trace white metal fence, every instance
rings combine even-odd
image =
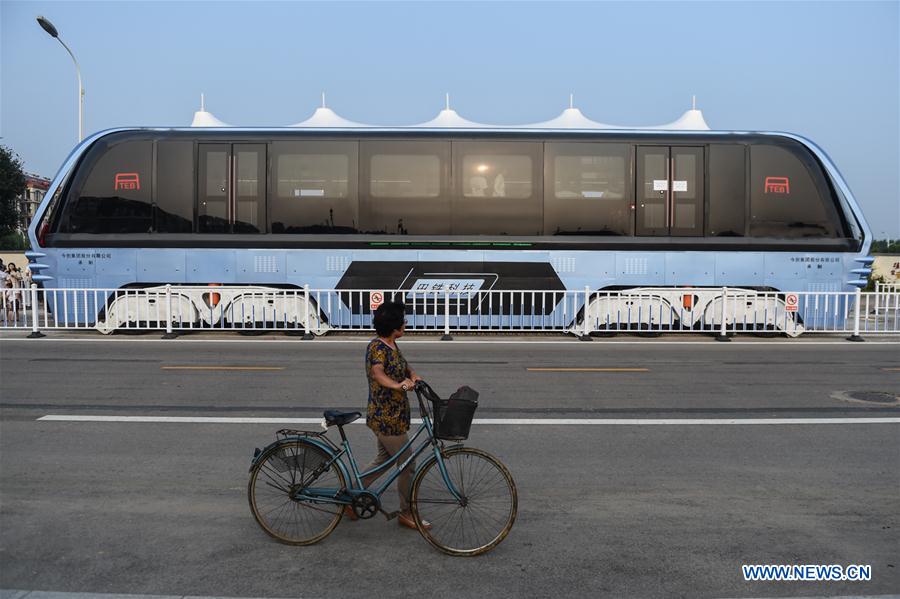
[[[841,333],[855,336],[900,332],[900,288],[880,286],[877,292],[762,292],[730,288],[647,288],[617,291],[466,290],[462,289],[390,290],[280,289],[257,287],[162,286],[138,289],[39,289],[34,285],[30,289],[5,290],[1,301],[0,328],[28,330],[37,335],[44,330],[95,329],[104,333],[125,330],[164,330],[171,335],[190,330],[293,331],[310,337],[334,331],[370,331],[373,309],[384,300],[400,300],[407,305],[407,330],[451,334],[457,332],[569,333],[583,338],[612,333],[709,333],[723,338],[735,333],[782,333],[792,337],[805,333]]]

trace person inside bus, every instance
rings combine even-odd
[[[468,195],[471,197],[484,197],[488,186],[487,179],[481,175],[476,175],[469,178],[470,187],[470,192]]]
[[[369,391],[366,423],[376,436],[377,456],[363,471],[370,470],[382,464],[400,451],[408,441],[407,432],[410,426],[410,407],[407,393],[420,378],[405,360],[397,344],[397,339],[403,336],[405,328],[405,305],[400,302],[385,302],[376,309],[372,320],[378,336],[367,345],[365,365]],[[409,507],[410,477],[416,466],[412,461],[400,474],[397,480],[400,503],[399,525],[413,529],[417,528]],[[385,472],[380,472],[363,478],[363,486],[367,487]],[[411,454],[408,448],[401,455],[397,464],[403,463]],[[355,515],[348,506],[346,513],[355,521]],[[422,522],[426,528],[430,528],[430,523]]]
[[[493,197],[506,197],[505,180],[505,170],[501,170],[494,179],[493,186]]]

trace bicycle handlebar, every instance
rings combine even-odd
[[[414,388],[420,407],[421,414],[431,417],[431,413],[427,408],[423,399],[423,395],[430,395],[437,399],[437,395],[431,387],[423,380],[421,379],[415,382]]]

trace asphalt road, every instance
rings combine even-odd
[[[316,416],[325,408],[364,408],[363,341],[277,342],[272,338],[218,342],[118,337],[94,341],[60,340],[0,341],[0,588],[99,593],[285,597],[573,597],[734,597],[879,595],[900,591],[900,423],[843,422],[855,418],[899,418],[900,405],[852,401],[847,394],[862,391],[900,395],[900,345],[767,342],[730,343],[406,343],[403,353],[440,392],[466,383],[482,392],[478,418],[704,419],[830,418],[831,424],[476,425],[468,443],[500,456],[514,475],[519,492],[519,516],[511,535],[491,553],[475,559],[452,558],[433,551],[417,533],[380,519],[343,523],[320,545],[302,548],[275,544],[254,523],[246,502],[247,469],[253,448],[270,442],[277,424],[244,424],[39,421],[45,415],[289,417]],[[873,581],[833,583],[743,582],[740,564],[871,564]],[[362,462],[373,455],[371,435],[363,425],[347,427]],[[388,491],[387,509],[396,507],[396,493]]]

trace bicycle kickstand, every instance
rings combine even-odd
[[[400,511],[394,511],[389,513],[379,508],[379,510],[385,517],[388,521],[392,520],[398,517],[400,513]]]

